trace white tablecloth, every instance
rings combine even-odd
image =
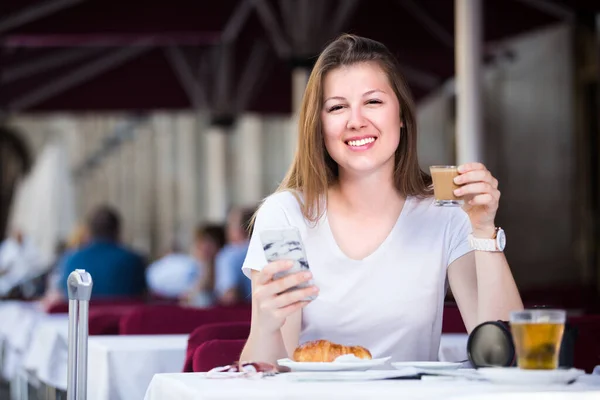
[[[443,334],[441,337],[439,352],[439,361],[460,362],[467,360],[467,348],[468,334]]]
[[[88,400],[129,400],[142,399],[153,376],[158,373],[178,372],[182,370],[184,362],[188,335],[149,335],[135,336],[95,336],[89,338],[88,351]]]
[[[23,356],[27,349],[30,343],[32,333],[38,321],[43,314],[40,309],[38,304],[33,302],[7,301],[2,301],[0,304],[0,344],[3,348],[2,373],[2,377],[8,381],[12,380],[21,366]]]
[[[476,399],[481,400],[492,399],[511,400],[515,399],[532,400],[546,399],[559,400],[600,400],[600,377],[587,376],[574,384],[567,386],[541,387],[511,386],[449,378],[437,378],[422,380],[408,380],[324,382],[300,382],[291,380],[286,374],[258,380],[242,379],[205,379],[203,373],[158,374],[154,376],[146,394],[145,400],[234,400],[300,399],[322,400],[343,399],[347,400],[362,399],[417,399],[421,400],[436,399]]]
[[[49,386],[66,391],[68,354],[68,314],[57,314],[55,315],[46,315],[39,320],[33,333],[31,342],[24,356],[22,367],[27,371],[33,374],[42,382]]]

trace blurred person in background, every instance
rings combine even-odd
[[[5,297],[20,297],[19,294],[14,293],[22,283],[26,281],[40,269],[41,264],[39,252],[33,242],[19,229],[14,229],[11,235],[0,244],[0,298]]]
[[[182,275],[180,285],[188,287],[180,295],[180,303],[183,305],[197,307],[207,307],[213,305],[215,300],[214,296],[215,278],[215,260],[217,255],[225,244],[225,230],[221,225],[211,224],[206,224],[197,227],[194,237],[194,242],[191,251],[196,268],[191,279],[184,283]]]
[[[78,250],[85,246],[89,240],[89,235],[86,225],[82,223],[75,228],[65,243],[58,243],[56,251],[56,260],[47,277],[46,282],[46,287],[45,292],[40,300],[43,307],[46,308],[52,304],[63,299],[62,291],[59,286],[61,277],[65,267],[65,263],[68,258]]]
[[[193,284],[198,278],[200,266],[196,259],[186,252],[182,250],[178,244],[174,242],[167,253],[149,265],[146,271],[146,280],[149,292],[155,297],[167,299],[177,299],[185,293],[190,290]]]
[[[215,293],[218,303],[224,305],[232,305],[251,301],[251,283],[244,275],[241,270],[248,249],[250,233],[249,228],[255,209],[256,208],[232,208],[228,214],[227,221],[227,243],[219,253],[216,260],[216,272]]]
[[[59,278],[59,288],[63,299],[67,299],[67,279],[70,273],[77,269],[83,269],[90,273],[93,281],[92,298],[113,297],[140,297],[145,294],[146,287],[145,280],[145,262],[141,256],[120,243],[121,223],[121,218],[116,210],[108,206],[99,206],[91,215],[88,221],[89,242],[85,246],[71,254],[66,259]]]

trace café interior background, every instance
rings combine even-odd
[[[124,241],[153,258],[163,254],[173,242],[189,247],[195,225],[204,221],[223,222],[229,206],[255,204],[277,187],[291,161],[296,142],[295,112],[314,56],[330,40],[342,32],[356,33],[385,42],[398,57],[417,100],[420,162],[425,171],[431,164],[454,164],[456,159],[456,108],[453,1],[291,1],[147,2],[143,4],[111,1],[56,1],[53,10],[43,8],[40,1],[1,1],[0,8],[0,235],[7,236],[16,226],[37,239],[39,246],[50,251],[58,240],[67,237],[95,205],[107,203],[116,207],[124,217]],[[507,255],[520,289],[575,287],[596,292],[600,289],[600,175],[599,104],[600,8],[595,1],[553,1],[485,0],[484,6],[481,86],[482,160],[499,180],[502,196],[497,223],[508,233]]]

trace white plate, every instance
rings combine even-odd
[[[356,371],[308,372],[293,372],[284,374],[287,379],[298,381],[356,381],[379,380],[390,379],[402,377],[409,377],[414,375],[412,374],[396,370],[371,370],[369,371]]]
[[[367,360],[356,360],[344,362],[340,361],[332,362],[296,362],[287,358],[278,360],[277,363],[281,366],[287,367],[294,371],[310,372],[329,371],[365,371],[377,366],[380,366],[386,363],[390,358],[389,357],[384,358]]]
[[[508,368],[481,368],[476,371],[478,375],[492,382],[507,384],[525,384],[529,385],[534,384],[538,385],[561,384],[567,384],[585,374],[584,370],[575,369],[537,370],[523,370],[513,366]]]
[[[425,370],[453,370],[457,369],[461,367],[462,363],[454,362],[393,362],[391,365],[395,368],[399,369],[410,368],[415,368]]]

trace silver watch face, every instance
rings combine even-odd
[[[498,250],[503,251],[505,251],[504,250],[506,246],[506,236],[504,230],[500,229],[498,229],[496,237],[496,243]]]

